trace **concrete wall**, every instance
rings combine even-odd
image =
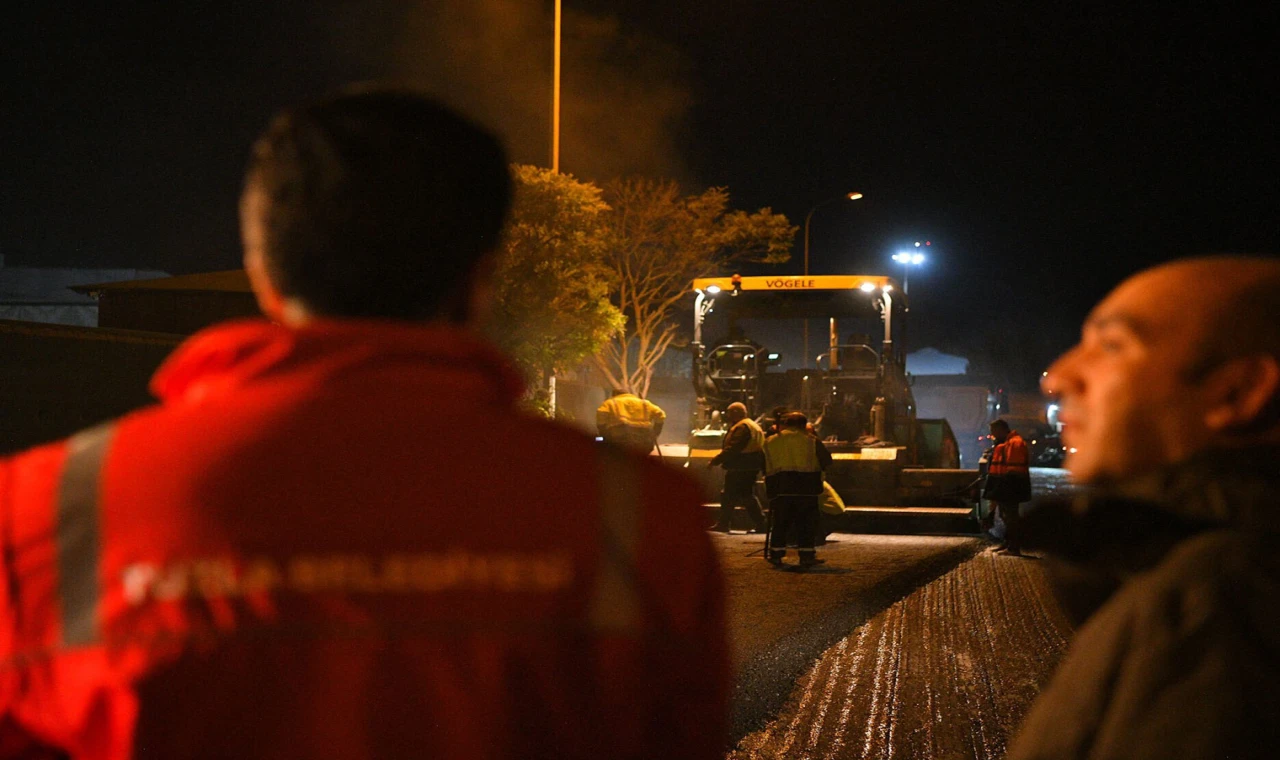
[[[152,373],[180,341],[180,337],[99,329],[0,321],[0,453],[7,453],[63,437],[75,431],[118,416],[154,401],[146,388]]]
[[[227,319],[249,317],[261,318],[254,296],[246,292],[146,289],[129,289],[105,290],[100,294],[98,325],[105,328],[154,331],[183,334],[191,334],[203,328]]]

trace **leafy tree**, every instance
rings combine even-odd
[[[779,263],[788,260],[797,229],[783,216],[766,207],[753,213],[729,209],[729,195],[725,188],[712,188],[695,195],[684,196],[673,181],[628,178],[607,184],[604,197],[611,209],[603,216],[613,299],[627,319],[625,330],[614,334],[594,361],[611,385],[646,396],[656,364],[675,339],[679,328],[671,315],[680,300],[688,295],[692,279],[721,273],[737,262]]]
[[[623,316],[609,300],[609,270],[604,263],[603,219],[608,209],[597,186],[536,166],[512,165],[516,189],[512,214],[496,266],[494,306],[486,331],[532,378],[544,387],[556,371],[574,367],[596,352],[623,327]]]

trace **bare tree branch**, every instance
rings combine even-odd
[[[675,182],[644,179],[626,179],[607,184],[604,195],[611,209],[605,219],[606,264],[611,270],[615,302],[627,319],[625,329],[614,337],[597,362],[609,382],[632,392],[647,394],[657,363],[676,338],[680,328],[671,320],[675,307],[689,295],[691,281],[744,261],[779,261],[787,258],[797,229],[782,216],[765,209],[752,213],[730,210],[727,190],[713,187],[697,195],[683,196]]]

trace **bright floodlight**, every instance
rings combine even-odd
[[[715,284],[712,284],[707,287],[707,292],[712,295],[717,294],[721,292],[721,287]]]
[[[911,254],[904,252],[900,252],[892,255],[892,260],[899,263],[908,263],[911,257]]]
[[[863,198],[863,193],[854,191],[856,192],[849,192],[846,197],[850,200],[857,200]]]
[[[874,283],[868,282],[864,282],[859,288],[864,292],[870,293],[876,289]]]
[[[911,263],[915,265],[919,265],[923,263],[925,258],[923,254],[914,254],[911,258]]]

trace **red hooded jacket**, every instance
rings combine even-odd
[[[457,329],[336,320],[293,330],[260,322],[232,323],[203,332],[180,347],[152,381],[161,403],[104,427],[0,461],[0,748],[16,754],[23,743],[60,748],[75,758],[674,757],[719,757],[723,751],[728,683],[721,578],[702,520],[698,488],[658,464],[598,445],[587,435],[515,412],[520,380],[484,343]]]

